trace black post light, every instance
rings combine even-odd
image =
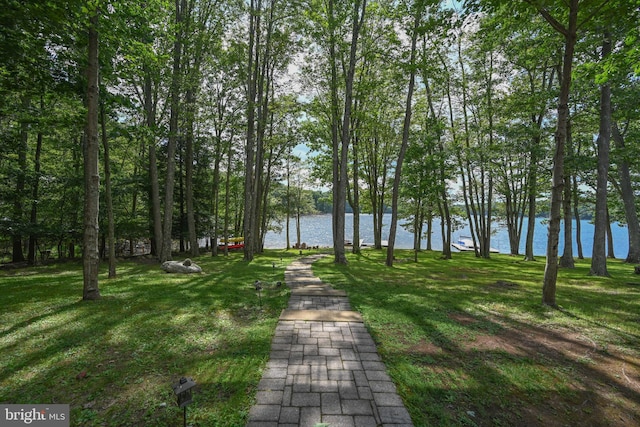
[[[257,279],[254,283],[255,290],[258,292],[259,301],[259,305],[261,309],[262,307],[261,295],[261,291],[263,288],[261,282],[258,280]]]
[[[188,426],[187,425],[186,419],[187,417],[187,405],[193,402],[192,395],[192,389],[196,384],[192,378],[188,377],[182,377],[178,383],[172,385],[172,387],[177,399],[177,403],[180,408],[184,408],[184,427]]]

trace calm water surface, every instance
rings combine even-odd
[[[301,241],[308,245],[332,247],[331,215],[312,215],[301,217]],[[628,239],[627,228],[616,223],[611,225],[614,244],[614,253],[617,258],[623,258],[627,256],[628,248]],[[536,224],[534,236],[534,255],[541,256],[546,255],[547,229],[546,220],[542,218],[536,218]],[[498,249],[502,253],[510,253],[507,229],[497,223],[494,227],[495,232],[491,239],[491,247]],[[581,233],[583,252],[586,257],[590,257],[592,252],[594,226],[588,220],[581,220]],[[373,244],[373,216],[369,214],[360,214],[360,238],[364,239],[364,243]],[[400,221],[397,230],[395,247],[399,249],[411,249],[413,245],[413,235],[403,228]],[[265,247],[278,249],[286,247],[286,235],[284,230],[280,233],[269,232],[266,236]],[[435,219],[433,228],[432,243],[433,250],[442,250],[442,240],[440,234],[440,222]],[[346,238],[351,240],[353,236],[353,214],[347,214],[345,234]],[[391,220],[391,214],[385,214],[383,220],[384,226],[382,236],[383,240],[388,239],[389,228]],[[454,231],[453,236],[454,241],[461,236],[470,236],[469,230],[466,225],[464,228]],[[296,242],[295,221],[291,219],[290,228],[290,240],[292,245]],[[524,253],[526,236],[524,232],[520,244],[520,253]],[[560,240],[560,254],[563,249],[563,236],[561,231]],[[574,224],[574,254],[578,255],[575,241],[575,222]],[[422,248],[426,247],[426,239],[422,240]],[[523,230],[527,230],[526,218]]]

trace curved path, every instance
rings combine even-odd
[[[255,405],[251,408],[247,427],[326,427],[338,427],[413,426],[411,419],[381,361],[372,338],[363,324],[360,314],[352,310],[345,292],[332,289],[330,285],[322,283],[311,271],[311,263],[325,255],[312,255],[300,259],[290,264],[285,271],[285,281],[292,290],[288,308],[283,311],[276,329],[269,360],[258,387]]]

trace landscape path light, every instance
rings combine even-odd
[[[187,414],[187,406],[193,401],[192,394],[192,389],[196,384],[192,378],[188,377],[182,377],[177,384],[173,384],[172,388],[177,399],[177,403],[180,408],[184,408],[184,427],[188,424],[186,422]]]
[[[254,283],[255,290],[258,292],[259,301],[259,305],[261,309],[262,307],[261,295],[261,291],[263,288],[261,282],[258,280],[257,279]]]

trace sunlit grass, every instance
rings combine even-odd
[[[0,402],[21,403],[70,403],[72,410],[72,425],[126,425],[163,426],[180,424],[182,412],[176,406],[171,384],[183,376],[192,376],[198,384],[194,402],[189,409],[189,420],[196,425],[242,426],[252,402],[253,391],[269,354],[271,338],[281,310],[286,306],[288,295],[286,287],[270,286],[284,278],[283,271],[295,254],[282,251],[269,251],[249,263],[244,262],[240,253],[231,254],[228,258],[203,256],[194,260],[203,267],[204,273],[195,275],[174,275],[164,273],[156,263],[120,262],[116,279],[107,280],[106,271],[100,274],[101,301],[82,302],[82,272],[79,263],[72,263],[0,272],[0,290],[4,302],[0,316]],[[260,304],[252,284],[256,280],[264,281],[265,285]]]
[[[639,378],[640,372],[640,277],[633,274],[633,267],[616,260],[609,260],[610,278],[590,277],[588,261],[578,261],[575,269],[559,271],[556,298],[562,309],[552,309],[541,304],[544,262],[524,262],[521,258],[498,255],[487,261],[469,254],[454,254],[454,260],[441,260],[436,252],[423,252],[415,264],[409,251],[397,251],[394,268],[385,267],[385,251],[366,250],[360,255],[349,255],[348,266],[336,266],[329,257],[314,263],[314,272],[335,287],[347,290],[353,307],[361,311],[387,367],[417,426],[439,425],[546,425],[551,420],[558,424],[606,425],[610,413],[623,413],[613,425],[624,425],[630,419],[640,420],[640,394],[627,388],[629,384],[618,372],[607,372],[625,363]],[[605,359],[614,348],[617,357]],[[610,388],[603,393],[598,387]],[[630,359],[616,359],[621,355]]]
[[[394,268],[384,266],[385,252],[366,250],[361,256],[349,255],[349,266],[337,266],[329,256],[313,264],[314,272],[335,287],[348,290],[352,306],[360,311],[416,425],[546,425],[549,421],[595,425],[609,413],[639,414],[638,404],[627,381],[637,381],[639,365],[640,279],[629,265],[609,260],[610,278],[588,277],[589,264],[580,260],[574,270],[560,270],[557,297],[561,310],[541,306],[543,262],[528,262],[502,255],[484,261],[469,254],[456,254],[453,260],[441,260],[437,253],[423,252],[415,264],[410,252],[399,251]],[[183,375],[193,377],[198,383],[194,402],[189,408],[189,423],[195,426],[243,426],[268,355],[279,312],[286,306],[289,291],[275,283],[284,279],[283,270],[299,252],[269,251],[247,264],[237,252],[228,258],[203,256],[195,260],[205,271],[197,275],[167,275],[154,263],[120,262],[117,279],[107,280],[105,268],[100,277],[101,301],[81,302],[82,274],[79,262],[0,272],[0,402],[33,403],[71,403],[73,426],[155,426],[180,425],[181,415],[170,386]],[[263,281],[262,306],[252,285],[255,280]],[[607,355],[614,355],[610,377],[601,363]],[[553,352],[557,342],[568,346],[562,354]],[[610,385],[607,397],[597,394]]]

